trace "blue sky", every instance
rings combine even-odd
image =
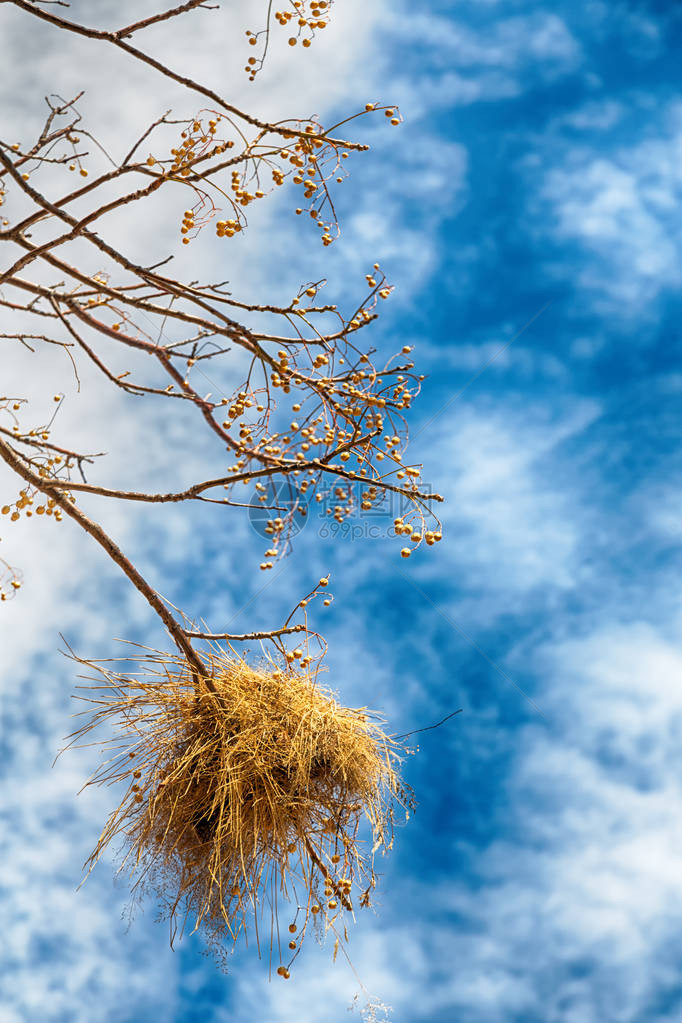
[[[395,733],[426,725],[461,706],[463,713],[423,737],[404,769],[420,804],[384,863],[376,913],[360,920],[351,938],[350,956],[366,988],[393,1008],[395,1023],[658,1023],[682,1019],[682,885],[682,689],[680,280],[682,276],[682,92],[679,71],[682,14],[669,2],[537,3],[509,0],[371,6],[341,1],[318,55],[275,51],[252,95],[262,109],[313,95],[323,120],[379,99],[399,103],[405,124],[358,126],[373,151],[356,160],[339,208],[344,234],[331,250],[313,249],[280,196],[271,220],[255,221],[237,262],[224,270],[244,288],[282,290],[324,272],[331,292],[345,297],[377,258],[397,289],[375,330],[374,343],[387,354],[410,342],[427,381],[412,416],[413,456],[445,497],[443,543],[403,563],[394,540],[363,537],[326,541],[312,518],[262,594],[263,577],[243,569],[246,551],[257,562],[260,543],[245,523],[203,509],[168,513],[93,508],[169,597],[195,615],[248,628],[272,625],[327,570],[336,600],[321,627],[329,640],[328,679],[346,702],[381,709]],[[112,656],[114,635],[160,645],[164,639],[135,595],[81,538],[65,537],[60,546],[17,529],[11,559],[24,569],[26,585],[2,619],[6,789],[5,913],[12,971],[0,1021],[126,1023],[151,1018],[183,1023],[340,1023],[359,984],[328,949],[309,948],[288,985],[271,984],[252,950],[239,950],[227,978],[202,956],[195,937],[172,953],[149,905],[127,931],[120,917],[126,894],[106,862],[77,894],[74,889],[108,807],[106,794],[75,795],[89,764],[85,753],[49,765],[69,724],[72,666],[57,655],[59,629],[87,656]],[[153,407],[144,411],[151,460],[143,461],[135,425],[119,419],[111,478],[154,480],[179,471],[175,452],[185,450],[195,472],[215,464],[175,422],[161,439]],[[107,441],[121,406],[101,386],[80,410],[74,394],[68,424]],[[132,119],[165,106],[165,97],[121,90],[117,103]],[[41,74],[76,82],[85,65],[48,48]],[[47,357],[34,374],[49,395],[57,368]],[[104,87],[118,69],[102,67],[102,116],[117,116]],[[24,21],[3,11],[10,52]],[[19,64],[3,83],[3,101],[28,73]],[[208,54],[216,36],[197,34],[197,54]],[[225,29],[244,21],[243,9],[231,11]],[[11,110],[17,130],[30,108]],[[207,239],[206,265],[219,257]]]

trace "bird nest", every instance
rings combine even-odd
[[[119,674],[85,661],[105,678],[80,697],[92,703],[86,723],[71,737],[75,743],[102,722],[115,725],[115,737],[106,742],[112,754],[86,784],[126,783],[121,803],[110,816],[87,866],[90,870],[108,845],[121,846],[122,866],[132,872],[134,897],[153,891],[171,922],[171,941],[188,926],[201,931],[209,948],[221,962],[253,925],[259,955],[265,943],[280,975],[286,977],[309,930],[347,936],[346,925],[356,905],[367,906],[375,883],[374,854],[392,847],[395,805],[411,808],[411,794],[400,782],[397,769],[405,748],[385,733],[377,716],[366,709],[343,708],[312,673],[289,666],[281,670],[269,662],[253,668],[231,652],[215,651],[206,658],[210,684],[197,685],[184,661],[166,654],[146,658],[151,666],[142,676]]]

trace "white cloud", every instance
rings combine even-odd
[[[410,96],[410,106],[414,112],[422,114],[430,110],[512,98],[519,95],[536,79],[549,81],[578,69],[582,61],[581,47],[564,21],[555,14],[542,11],[506,18],[495,17],[474,28],[462,16],[442,18],[435,15],[410,12],[395,23],[393,31],[397,40],[405,48],[408,67],[411,53],[424,54],[429,63],[430,74],[421,73],[418,93]],[[401,92],[401,80],[398,76],[396,89]],[[406,78],[407,92],[412,91]]]
[[[466,407],[466,391],[459,400],[463,405],[424,427],[429,436],[438,436],[435,448],[430,443],[431,461],[440,465],[439,487],[446,497],[443,513],[447,540],[439,556],[451,556],[455,564],[468,568],[470,586],[477,588],[525,591],[541,584],[561,588],[575,586],[579,566],[580,524],[570,483],[553,471],[550,477],[542,468],[562,441],[580,434],[600,413],[597,404],[583,400],[565,406],[565,413],[548,422],[545,410],[494,410],[478,405]]]
[[[507,374],[511,371],[520,379],[546,378],[558,380],[567,378],[568,372],[564,363],[551,352],[525,347],[519,342],[509,343],[509,339],[505,340],[505,332],[501,332],[499,339],[476,344],[463,342],[451,347],[444,348],[415,338],[416,355],[429,364],[436,365],[442,370],[445,366],[461,373],[461,385],[465,387],[468,377],[483,370],[492,374]],[[458,391],[458,385],[455,381],[453,389]]]
[[[575,65],[580,55],[580,46],[563,20],[555,14],[538,10],[528,14],[495,20],[477,29],[454,19],[448,20],[421,14],[411,20],[410,31],[423,41],[433,43],[441,53],[447,53],[448,59],[458,67],[485,66],[498,68],[517,68],[524,65],[547,62],[554,64],[554,71]]]
[[[646,513],[649,525],[654,531],[665,537],[679,541],[682,537],[682,479],[673,479],[655,489],[648,495],[650,499],[647,503]]]
[[[533,996],[525,1010],[547,1020],[574,1019],[620,1021],[645,1018],[647,1001],[668,972],[666,945],[682,914],[678,877],[682,843],[679,735],[682,724],[682,661],[675,639],[667,640],[653,627],[634,621],[625,625],[605,622],[583,638],[549,641],[536,652],[534,667],[545,681],[536,698],[552,725],[534,724],[516,736],[516,764],[507,783],[509,812],[518,823],[514,839],[499,839],[477,854],[475,869],[484,884],[474,892],[454,883],[441,897],[468,920],[458,935],[454,958],[464,978],[495,964],[502,980],[499,998],[486,1020],[507,1020],[518,979],[527,981]],[[618,990],[622,996],[606,1004],[603,999]],[[573,1002],[576,1017],[563,1015]],[[571,981],[571,965],[580,968]]]
[[[496,68],[479,72],[474,76],[468,76],[455,71],[449,71],[427,82],[419,97],[419,101],[422,109],[447,108],[470,105],[479,102],[488,102],[505,99],[511,99],[520,95],[523,90],[519,80]]]
[[[607,131],[622,121],[628,110],[624,104],[611,98],[589,101],[576,109],[555,119],[553,127],[567,126],[580,131],[590,130]]]
[[[682,120],[678,106],[673,104],[657,119],[660,126],[644,141],[604,149],[601,138],[598,151],[582,143],[563,150],[564,158],[559,164],[553,151],[540,188],[539,199],[530,201],[536,216],[551,217],[537,231],[563,242],[577,242],[584,254],[576,279],[577,286],[591,297],[595,310],[620,316],[648,315],[655,306],[655,300],[664,292],[679,286],[682,249],[682,220],[678,214],[682,192]],[[566,274],[564,264],[559,264],[554,271],[557,276]]]

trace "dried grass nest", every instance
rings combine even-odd
[[[248,941],[247,924],[253,923],[259,955],[268,946],[279,975],[286,977],[306,935],[313,928],[320,938],[331,928],[339,938],[347,937],[346,923],[356,904],[367,906],[375,883],[374,854],[392,847],[395,806],[412,809],[411,792],[401,784],[397,770],[406,748],[386,734],[377,715],[367,710],[341,707],[313,673],[289,666],[284,670],[267,661],[253,668],[231,650],[214,652],[206,660],[213,688],[197,686],[186,663],[170,654],[147,655],[144,674],[120,674],[87,661],[102,676],[79,697],[90,702],[86,722],[71,738],[76,743],[100,724],[114,725],[115,737],[104,743],[112,754],[85,784],[127,783],[121,803],[110,816],[86,867],[90,870],[110,843],[121,846],[121,869],[130,869],[134,900],[149,891],[156,896],[171,924],[171,940],[190,923],[223,965],[241,933]]]

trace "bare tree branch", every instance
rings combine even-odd
[[[304,201],[327,246],[338,231],[330,185],[345,176],[343,158],[368,146],[334,136],[339,129],[375,107],[345,119],[326,131],[316,119],[267,122],[246,114],[200,83],[180,75],[126,40],[138,32],[210,4],[192,0],[112,31],[88,28],[27,0],[2,0],[60,30],[112,46],[216,105],[188,119],[174,119],[168,109],[138,135],[121,160],[78,187],[64,191],[59,185],[64,168],[88,178],[83,140],[107,151],[82,123],[77,101],[48,96],[45,121],[33,144],[0,142],[0,203],[13,190],[22,198],[22,217],[1,222],[0,241],[9,244],[12,257],[0,275],[0,285],[23,296],[19,302],[0,296],[0,306],[9,312],[49,319],[50,333],[6,330],[0,340],[27,345],[34,341],[65,347],[80,386],[75,357],[84,356],[112,386],[137,399],[181,401],[195,407],[220,456],[233,461],[212,478],[150,493],[136,487],[110,487],[84,477],[85,458],[53,438],[54,425],[0,427],[5,462],[98,540],[158,611],[159,599],[110,539],[73,504],[76,492],[113,500],[163,504],[192,501],[263,510],[270,548],[259,568],[267,570],[288,551],[298,516],[306,515],[309,503],[327,501],[326,513],[341,523],[358,507],[367,511],[394,494],[407,509],[395,522],[396,536],[410,536],[402,555],[440,540],[440,527],[430,508],[443,499],[420,482],[420,467],[406,464],[407,413],[421,386],[407,349],[381,366],[375,366],[361,339],[392,289],[377,264],[366,276],[366,289],[349,313],[320,298],[325,279],[303,284],[288,304],[237,298],[220,283],[180,280],[161,270],[172,257],[163,256],[146,265],[123,244],[111,244],[106,228],[133,207],[139,217],[154,193],[189,187],[192,199],[180,222],[182,244],[190,244],[209,224],[225,242],[247,228],[246,207],[267,197],[266,176],[274,192],[288,180],[303,190]],[[197,389],[197,380],[209,363],[218,370],[226,361],[232,392]],[[282,629],[233,636],[279,640],[299,629],[287,621]],[[31,513],[29,492],[12,505],[11,518]],[[185,653],[190,638],[231,637],[229,633],[182,632]],[[162,620],[177,642],[181,626],[165,611]],[[238,498],[233,488],[247,484],[255,488],[247,501]],[[284,416],[282,398],[292,404],[292,417]],[[377,107],[397,123],[395,108]],[[277,496],[283,484],[291,498]],[[151,144],[158,156],[142,153]],[[71,479],[76,465],[82,481]],[[234,383],[234,365],[243,367]],[[0,412],[11,410],[0,398]],[[31,239],[40,226],[40,241]]]
[[[191,668],[197,686],[204,684],[214,691],[214,686],[199,658],[189,642],[184,631],[167,609],[164,603],[135,567],[115,543],[96,522],[89,518],[57,488],[46,486],[42,478],[33,472],[17,452],[0,436],[0,456],[10,468],[36,489],[48,493],[65,514],[74,520],[90,535],[95,539],[111,558],[122,570],[163,621],[169,633]]]

